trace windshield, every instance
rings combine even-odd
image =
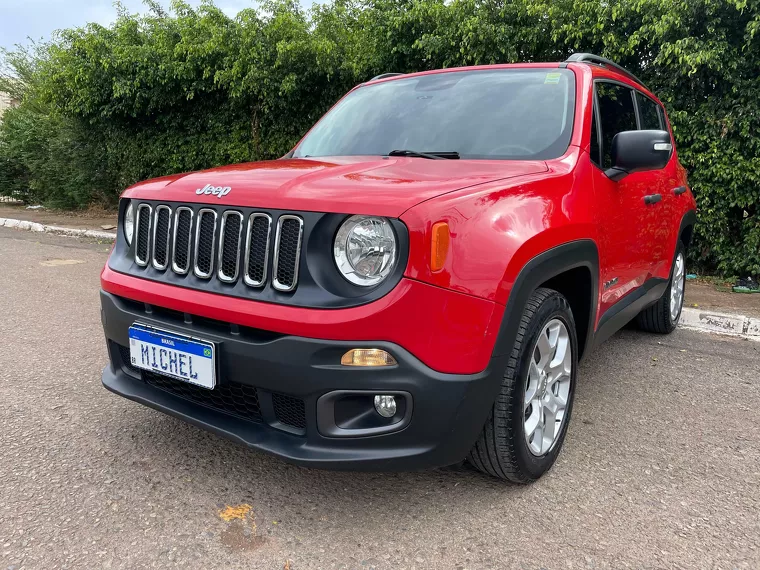
[[[559,157],[567,150],[571,137],[575,95],[574,74],[568,69],[526,68],[470,71],[440,73],[394,80],[358,88],[343,99],[314,127],[295,150],[294,157],[324,156],[385,155],[394,150],[411,150],[419,152],[457,152],[462,159],[532,159],[541,160]]]

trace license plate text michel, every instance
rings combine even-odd
[[[161,331],[136,324],[129,329],[130,345],[130,356],[132,365],[142,369],[153,371],[198,385],[209,388],[213,388],[215,384],[214,363],[214,344],[198,341],[168,332]]]

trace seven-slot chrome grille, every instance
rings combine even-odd
[[[191,272],[200,279],[209,280],[215,277],[223,283],[235,284],[240,278],[248,287],[261,288],[267,284],[269,258],[273,259],[271,282],[274,289],[283,292],[293,291],[297,287],[300,256],[303,238],[303,218],[290,214],[279,215],[273,230],[273,218],[267,213],[252,213],[246,219],[241,212],[231,209],[220,212],[204,206],[196,211],[183,205],[174,209],[167,205],[152,206],[144,203],[137,207],[135,225],[135,263],[141,267],[151,265],[158,271],[171,271],[180,276]]]

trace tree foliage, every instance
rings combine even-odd
[[[284,154],[346,90],[378,73],[516,61],[558,61],[575,51],[590,51],[620,62],[642,78],[666,103],[681,156],[700,207],[694,255],[699,264],[726,274],[760,273],[760,79],[760,0],[450,0],[336,0],[304,11],[297,0],[271,0],[230,18],[208,0],[196,9],[175,0],[168,12],[150,0],[146,15],[135,15],[120,9],[118,19],[109,27],[94,25],[59,32],[50,43],[5,52],[0,88],[21,97],[21,106],[6,113],[0,128],[0,192],[23,191],[31,200],[69,207],[84,206],[94,201],[113,202],[122,188],[141,179],[228,163],[273,158]]]

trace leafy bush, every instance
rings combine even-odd
[[[351,87],[378,73],[514,61],[559,61],[575,51],[591,51],[620,62],[642,78],[668,107],[682,163],[687,167],[700,209],[692,256],[702,267],[726,274],[760,274],[760,81],[756,78],[760,63],[760,0],[503,0],[339,0],[304,11],[296,0],[271,1],[230,18],[208,1],[195,10],[176,0],[169,13],[148,0],[149,13],[138,17],[123,10],[110,28],[94,25],[60,32],[51,43],[4,54],[12,78],[0,79],[0,89],[14,91],[23,104],[6,114],[0,127],[0,192],[24,190],[29,199],[69,207],[85,206],[94,201],[113,203],[122,188],[144,178],[235,162],[275,158],[287,152],[324,111]]]

